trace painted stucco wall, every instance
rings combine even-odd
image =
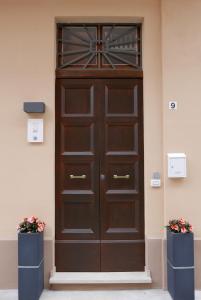
[[[195,0],[191,1],[185,0],[162,0],[162,66],[163,88],[163,135],[164,147],[163,151],[164,167],[164,221],[166,222],[171,218],[182,216],[190,220],[193,225],[196,239],[195,244],[195,270],[196,288],[201,288],[201,260],[200,256],[201,248],[201,225],[200,212],[201,208],[200,193],[200,183],[201,161],[200,157],[201,149],[200,135],[201,121],[201,103],[200,99],[201,93],[201,37],[200,33],[201,23],[201,0]],[[169,152],[185,152],[187,156],[187,178],[175,180],[167,178],[167,159],[166,154]],[[178,103],[178,109],[175,113],[168,110],[168,100],[176,100]]]
[[[54,264],[53,246],[54,234],[54,105],[55,59],[56,55],[55,46],[55,21],[78,22],[102,22],[141,21],[143,25],[143,60],[144,82],[144,134],[145,156],[145,231],[147,240],[146,247],[146,263],[153,273],[154,280],[160,287],[161,283],[161,271],[163,226],[170,217],[184,216],[193,223],[197,240],[197,249],[200,249],[201,227],[199,212],[201,205],[199,197],[201,162],[199,155],[201,151],[201,144],[199,137],[201,103],[200,99],[201,91],[201,39],[200,35],[201,21],[200,15],[201,9],[201,0],[175,0],[104,0],[100,1],[84,0],[67,1],[61,0],[17,0],[0,0],[0,135],[1,139],[0,172],[0,217],[2,226],[0,228],[0,254],[8,252],[9,245],[16,245],[16,224],[26,215],[35,214],[44,220],[47,224],[45,239],[49,241],[47,248],[48,261],[47,273]],[[24,100],[44,100],[48,109],[44,115],[45,125],[45,142],[41,145],[28,144],[26,140],[26,126],[28,115],[24,113],[22,108]],[[165,155],[169,152],[186,152],[188,161],[188,177],[183,180],[172,180],[167,178],[167,159]],[[0,281],[0,287],[11,287],[16,284],[16,272],[7,271]],[[150,188],[150,177],[155,170],[162,173],[162,187],[158,189]],[[4,264],[6,269],[6,262],[16,262],[16,251],[9,250],[9,259],[6,255],[0,255],[0,265]],[[173,99],[178,100],[178,109],[175,113],[168,110],[168,101]]]
[[[56,22],[62,21],[69,22],[129,22],[138,21],[143,22],[143,58],[144,80],[144,128],[145,150],[145,228],[146,236],[159,239],[162,235],[163,215],[163,188],[157,190],[150,188],[150,178],[153,171],[162,171],[162,128],[161,73],[161,41],[160,0],[128,0],[124,1],[114,0],[95,1],[91,0],[82,1],[46,0],[27,1],[21,0],[0,0],[0,35],[1,41],[0,54],[0,99],[1,107],[0,111],[1,137],[0,178],[1,186],[0,190],[1,204],[0,216],[1,220],[0,235],[0,252],[7,253],[6,249],[12,247],[15,251],[10,251],[9,258],[4,255],[0,256],[5,269],[7,262],[11,261],[16,265],[16,224],[25,216],[35,214],[47,223],[47,228],[45,234],[45,240],[54,241],[54,142],[55,126],[54,128],[55,62],[56,55],[55,44]],[[45,142],[41,145],[28,144],[26,140],[26,130],[28,115],[21,109],[25,100],[37,101],[42,99],[46,104],[47,110],[44,116],[45,124]],[[7,271],[1,280],[0,287],[13,287],[16,283],[16,271],[13,267],[13,271]],[[46,269],[47,274],[54,265],[54,243],[49,242],[47,249],[48,263]],[[146,251],[146,265],[150,268],[149,264],[153,261],[149,251],[149,246],[147,242]],[[162,265],[159,261],[158,272],[160,273]]]
[[[145,167],[146,234],[159,235],[162,223],[162,190],[152,190],[149,186],[150,174],[156,170],[161,171],[162,152],[161,117],[161,83],[160,22],[160,2],[156,0],[132,0],[124,2],[115,0],[98,2],[94,1],[21,1],[4,1],[0,0],[0,34],[1,38],[0,73],[1,79],[0,100],[2,104],[0,112],[1,132],[1,145],[0,170],[1,188],[0,193],[3,205],[1,219],[6,226],[0,228],[0,238],[16,239],[16,225],[22,217],[34,213],[47,222],[46,238],[54,238],[54,100],[55,60],[56,56],[55,45],[56,41],[55,34],[55,20],[78,21],[88,21],[95,20],[99,22],[110,21],[133,21],[137,17],[144,22],[143,29],[143,53],[144,87]],[[21,110],[24,100],[44,100],[47,106],[47,111],[44,116],[45,122],[45,142],[41,145],[28,144],[26,140],[26,123],[28,116]],[[150,130],[155,134],[150,134]]]
[[[163,129],[164,151],[164,208],[165,220],[177,216],[183,216],[189,219],[193,223],[196,238],[201,238],[201,221],[200,217],[201,203],[200,199],[201,165],[201,160],[200,156],[201,150],[200,130],[201,126],[201,39],[200,31],[201,25],[201,0],[195,0],[191,1],[185,0],[162,0],[162,42],[163,84]],[[172,180],[167,178],[166,165],[167,158],[165,156],[167,152],[185,152],[187,156],[187,179]],[[173,99],[178,101],[178,109],[175,113],[168,110],[168,101]]]

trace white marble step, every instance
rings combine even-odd
[[[49,282],[51,284],[148,284],[152,283],[152,280],[149,272],[56,272],[51,275]]]

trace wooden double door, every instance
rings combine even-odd
[[[57,79],[56,84],[56,226],[56,270],[72,272],[95,271],[108,271],[112,272],[119,271],[143,271],[145,263],[144,244],[144,186],[143,163],[143,114],[142,79],[80,79]]]

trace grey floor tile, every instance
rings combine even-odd
[[[162,290],[123,290],[93,291],[53,291],[45,290],[41,296],[40,300],[104,300],[160,300],[171,300],[171,299],[167,292]],[[18,300],[17,290],[0,290],[0,300]],[[201,300],[201,291],[196,291],[196,295],[195,300]]]

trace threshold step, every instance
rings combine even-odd
[[[150,272],[56,272],[51,275],[49,282],[51,285],[56,284],[108,284],[148,284],[152,283],[152,278],[151,280]]]

